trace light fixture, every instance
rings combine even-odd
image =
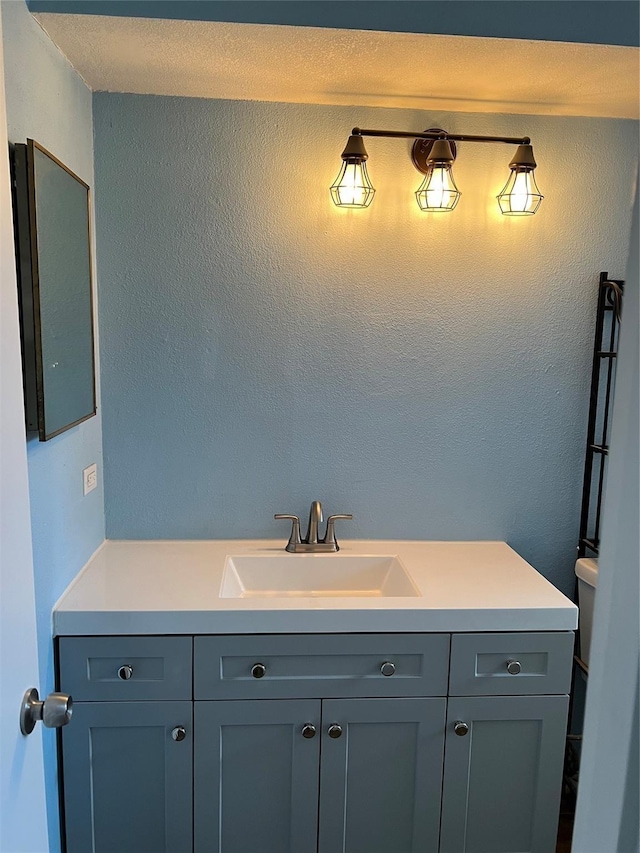
[[[511,137],[450,134],[438,127],[421,132],[374,130],[355,127],[352,131],[342,155],[343,164],[340,172],[330,189],[332,199],[337,206],[357,208],[369,207],[375,192],[367,173],[366,164],[368,157],[362,137],[367,136],[393,138],[414,139],[411,156],[413,164],[425,177],[415,194],[420,210],[432,212],[450,211],[456,207],[461,194],[453,178],[452,167],[456,157],[456,142],[504,143],[518,146],[510,165],[511,174],[507,183],[497,198],[501,212],[506,215],[531,215],[537,211],[543,198],[535,182],[534,171],[537,166],[529,137],[515,138]]]
[[[455,183],[452,171],[452,167],[455,157],[451,143],[446,139],[438,139],[424,147],[427,168],[424,180],[415,194],[418,205],[421,210],[435,212],[450,211],[454,209],[458,202],[461,194]],[[414,164],[422,171],[421,166],[417,165],[414,157]]]
[[[330,189],[332,198],[336,206],[356,208],[365,208],[370,204],[375,193],[367,172],[366,163],[368,157],[361,134],[352,134],[349,138],[342,155],[343,164],[340,172]]]
[[[534,158],[532,146],[528,144],[521,144],[509,165],[512,171],[506,185],[497,197],[502,213],[506,215],[531,215],[535,213],[543,198],[536,184],[534,173],[537,164]]]

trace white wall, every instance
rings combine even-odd
[[[40,689],[44,694],[54,689],[53,645],[51,635],[51,610],[57,599],[104,539],[104,511],[102,481],[102,443],[100,387],[98,380],[98,415],[43,444],[32,433],[26,443],[29,478],[38,639],[41,677]],[[8,139],[10,143],[24,143],[29,136],[54,154],[93,188],[93,141],[92,92],[31,16],[23,0],[2,1],[4,64]],[[53,731],[45,730],[44,741],[51,846],[54,851],[59,846],[56,750],[56,737]],[[82,488],[82,469],[94,462],[98,464],[98,488],[85,497]]]
[[[611,450],[605,498],[599,575],[591,650],[583,748],[573,849],[573,853],[634,853],[638,850],[638,760],[639,584],[640,549],[639,544],[639,275],[638,248],[640,227],[636,194],[631,249],[627,273],[611,439]]]
[[[40,687],[37,655],[33,568],[30,527],[28,480],[24,428],[22,377],[14,248],[13,244],[11,199],[2,66],[2,27],[0,19],[0,852],[47,851],[47,839],[41,725],[28,739],[21,735],[18,727],[20,702],[27,687]]]

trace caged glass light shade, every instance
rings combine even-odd
[[[424,180],[415,194],[418,205],[422,211],[440,212],[453,210],[457,204],[461,194],[456,185],[453,177],[452,168],[454,156],[450,143],[446,140],[435,140],[427,160],[427,170]]]
[[[506,185],[497,197],[501,211],[506,215],[531,215],[536,212],[543,198],[538,188],[532,171],[519,171],[513,170]]]
[[[345,161],[339,174],[330,189],[332,199],[337,206],[356,208],[365,208],[372,202],[375,190],[369,178],[365,162],[353,162]]]
[[[534,172],[536,165],[531,145],[520,145],[510,165],[511,173],[506,185],[497,197],[501,211],[505,215],[533,215],[539,207],[543,198],[536,183]]]
[[[336,206],[355,208],[367,208],[373,199],[375,191],[367,173],[366,162],[368,156],[361,136],[352,134],[342,154],[343,165],[338,176],[330,188],[331,197]]]
[[[417,202],[421,210],[434,212],[441,211],[449,211],[454,209],[458,202],[461,194],[454,182],[451,165],[438,165],[431,167],[418,190],[415,194]]]

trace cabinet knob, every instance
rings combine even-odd
[[[172,730],[171,735],[173,740],[178,742],[183,741],[186,737],[186,728],[183,726],[177,726]]]
[[[310,739],[314,737],[316,733],[316,727],[310,723],[306,723],[302,728],[302,736],[307,739]]]
[[[394,663],[390,661],[386,661],[380,666],[380,671],[383,676],[391,676],[396,672],[396,667]]]
[[[29,735],[33,730],[37,721],[41,720],[44,726],[51,728],[61,728],[71,721],[73,701],[70,695],[59,693],[51,693],[43,701],[39,699],[37,688],[28,689],[23,698],[20,714],[20,729],[23,735]]]
[[[118,672],[118,677],[123,680],[130,680],[133,674],[133,670],[132,665],[126,664],[119,667]]]
[[[251,669],[251,673],[254,678],[262,678],[266,673],[266,666],[261,663],[255,663]]]
[[[468,734],[469,730],[469,726],[464,722],[459,720],[454,723],[454,731],[456,735],[460,736],[464,736]]]
[[[332,724],[328,729],[328,735],[333,739],[339,738],[342,734],[342,727],[337,724]]]
[[[507,661],[507,670],[509,674],[516,675],[521,672],[521,665],[519,661],[511,659]]]

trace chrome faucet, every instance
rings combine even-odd
[[[287,551],[293,553],[336,552],[340,549],[335,536],[335,521],[339,519],[352,519],[352,514],[341,514],[333,515],[328,518],[324,538],[318,539],[318,524],[323,521],[322,504],[318,501],[314,501],[311,505],[306,537],[301,540],[300,531],[300,520],[298,516],[286,514],[277,514],[273,517],[277,520],[283,519],[292,520],[292,528],[290,537],[286,547]]]
[[[323,521],[322,504],[318,501],[313,501],[310,509],[306,539],[306,544],[318,544],[318,524]]]

